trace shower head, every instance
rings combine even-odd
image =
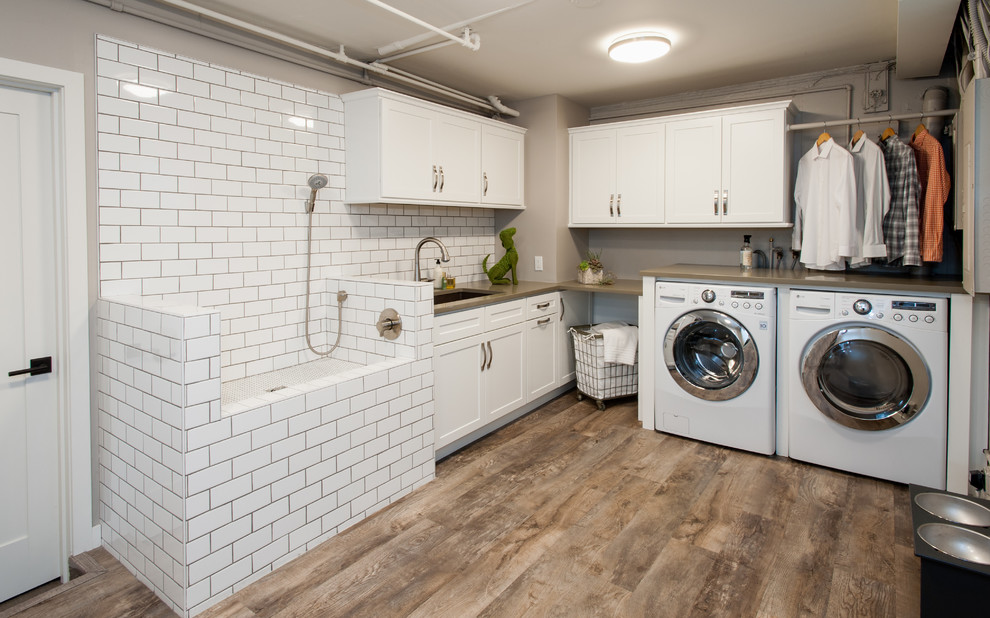
[[[327,186],[329,182],[328,177],[323,174],[313,174],[308,180],[308,184],[313,191],[317,191]]]
[[[311,194],[307,204],[307,212],[312,213],[315,208],[315,203],[317,191],[327,186],[329,183],[328,177],[323,174],[313,174],[308,180],[308,184],[311,189]]]

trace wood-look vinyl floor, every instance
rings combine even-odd
[[[438,464],[436,480],[200,615],[211,618],[366,616],[677,616],[828,616],[909,617],[918,615],[920,564],[913,551],[907,487],[772,457],[766,457],[642,430],[636,420],[636,402],[611,403],[604,413],[568,394]],[[23,612],[20,616],[128,616],[168,614],[151,594],[121,569],[108,564],[106,576]]]

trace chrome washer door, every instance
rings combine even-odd
[[[756,345],[748,331],[738,321],[723,313],[711,310],[697,310],[682,315],[668,328],[664,341],[664,360],[668,371],[674,380],[683,390],[698,398],[711,401],[723,401],[735,398],[743,393],[752,385],[759,367],[759,359]]]
[[[922,356],[911,344],[894,334],[874,327],[857,325],[832,329],[819,334],[808,347],[801,361],[801,370],[804,389],[815,406],[829,418],[847,427],[869,431],[885,430],[907,423],[923,408],[931,393],[930,374]]]

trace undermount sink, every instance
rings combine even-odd
[[[498,291],[482,290],[462,288],[463,289],[445,290],[434,291],[434,305],[488,296],[502,293]]]

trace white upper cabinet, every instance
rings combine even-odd
[[[522,207],[524,203],[524,134],[515,127],[509,128],[486,124],[482,126],[482,142],[481,165],[482,175],[481,200],[484,205]]]
[[[715,118],[693,118],[668,123],[666,201],[668,222],[705,225],[716,224],[786,224],[790,221],[786,187],[789,179],[789,160],[786,156],[786,106],[777,108],[725,114]]]
[[[571,131],[571,200],[570,223],[574,226],[625,226],[663,222],[664,126],[658,123],[647,123],[617,128],[611,126]]]
[[[522,208],[522,175],[524,136],[523,129],[381,89],[372,89],[344,95],[346,203],[399,203]],[[488,196],[485,195],[485,165],[489,166]],[[516,138],[513,147],[506,144],[510,135]]]
[[[789,225],[789,141],[786,129],[791,113],[790,101],[778,102],[575,129],[571,129],[571,227],[697,227],[715,225],[778,227]]]

